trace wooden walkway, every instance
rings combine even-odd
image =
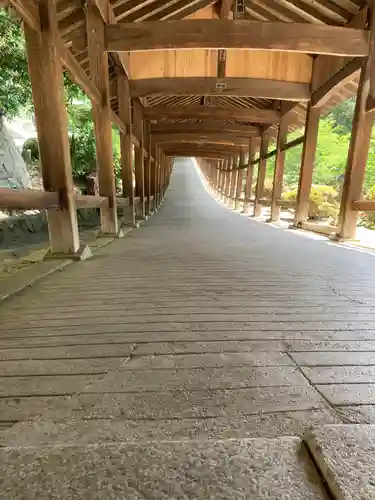
[[[257,222],[228,210],[210,197],[191,163],[180,160],[176,165],[165,204],[158,213],[128,237],[103,248],[91,260],[71,265],[0,306],[0,418],[3,428],[2,443],[43,441],[51,438],[74,442],[79,439],[88,442],[104,439],[182,439],[194,437],[226,437],[299,435],[307,425],[345,421],[375,421],[375,261],[373,256]]]

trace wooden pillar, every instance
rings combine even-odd
[[[357,221],[358,212],[352,209],[352,202],[361,199],[367,159],[370,143],[374,117],[373,113],[366,112],[366,104],[369,94],[369,67],[365,64],[362,69],[357,93],[356,104],[353,119],[351,136],[348,153],[347,162],[342,192],[337,236],[340,239],[350,239],[356,237]]]
[[[39,5],[40,16],[43,20],[41,33],[36,32],[25,23],[25,36],[33,98],[44,189],[53,192],[58,192],[60,197],[60,208],[47,210],[51,253],[74,254],[78,251],[80,244],[74,195],[66,113],[63,88],[62,69],[58,49],[58,29],[56,7],[56,1],[40,0]]]
[[[233,155],[230,159],[228,175],[228,181],[227,200],[227,204],[231,206],[232,201],[231,198],[232,188],[234,169],[234,160]]]
[[[144,163],[144,125],[141,104],[137,100],[133,100],[133,118],[135,135],[139,142],[139,146],[135,146],[135,195],[140,198],[138,215],[141,219],[145,219],[145,186]]]
[[[257,183],[256,188],[254,207],[253,215],[258,218],[261,214],[262,206],[260,202],[263,196],[264,190],[264,185],[266,173],[266,157],[268,150],[269,139],[266,133],[264,131],[261,136],[260,153],[260,157],[258,169]]]
[[[276,145],[276,153],[275,166],[273,180],[270,221],[275,222],[280,220],[280,205],[278,205],[277,200],[281,198],[282,194],[283,182],[284,176],[285,156],[285,152],[283,148],[286,142],[288,130],[288,125],[286,119],[281,119],[279,124]]]
[[[157,207],[157,200],[156,196],[157,184],[157,162],[158,148],[156,143],[154,139],[151,136],[151,152],[153,159],[151,167],[151,193],[153,197],[152,206],[152,210],[154,211]]]
[[[221,162],[220,169],[219,181],[218,185],[218,189],[221,199],[223,188],[224,170],[225,166],[225,160],[224,158]]]
[[[99,104],[92,101],[92,111],[94,124],[96,143],[96,153],[99,187],[99,194],[108,198],[109,202],[107,206],[101,207],[101,227],[103,233],[114,234],[118,234],[118,224],[116,206],[116,195],[115,178],[112,145],[112,131],[110,98],[108,64],[108,56],[105,45],[105,28],[103,19],[94,0],[88,0],[86,3],[86,16],[90,74],[92,81],[99,91],[102,98]]]
[[[248,162],[248,166],[246,170],[246,178],[245,193],[244,210],[243,208],[244,213],[249,213],[250,209],[250,200],[252,197],[252,189],[253,179],[254,165],[251,164],[254,158],[254,150],[255,140],[251,137],[249,141]]]
[[[232,160],[231,180],[230,181],[230,195],[229,206],[234,209],[235,203],[235,199],[237,183],[238,169],[238,161],[237,157],[233,157]]]
[[[158,206],[160,205],[162,201],[161,182],[161,176],[162,164],[163,152],[161,148],[159,149],[158,162],[157,182],[157,194]]]
[[[221,170],[221,164],[222,164],[221,160],[217,160],[216,165],[215,179],[214,186],[216,191],[218,191],[219,187],[220,178]]]
[[[319,124],[320,114],[320,109],[314,108],[309,104],[307,108],[305,131],[305,135],[301,160],[301,167],[297,195],[295,215],[293,225],[297,227],[308,218],[309,204],[309,199],[312,183],[315,158],[317,144]]]
[[[120,131],[121,165],[122,191],[123,197],[129,199],[129,205],[130,221],[133,226],[135,222],[134,189],[133,180],[133,155],[132,132],[131,109],[131,103],[129,89],[129,83],[124,73],[118,73],[117,78],[117,90],[119,111],[118,111],[120,119],[126,127],[126,132]]]
[[[239,211],[241,207],[241,203],[240,199],[242,194],[243,182],[245,172],[246,152],[245,148],[241,148],[240,153],[239,162],[239,166],[237,180],[236,192],[235,209]]]
[[[224,200],[224,193],[225,187],[226,173],[227,163],[227,159],[224,159],[222,163],[221,177],[220,182],[220,188],[219,186],[220,194],[220,199],[223,200]]]
[[[151,203],[151,166],[152,168],[151,161],[151,139],[150,126],[148,122],[145,122],[145,128],[144,126],[145,134],[145,148],[147,152],[147,157],[145,158],[144,175],[145,197],[145,203],[146,207],[145,211],[146,215],[150,215],[152,210]]]

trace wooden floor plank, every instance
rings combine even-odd
[[[337,423],[346,412],[334,408],[371,406],[374,400],[375,374],[375,275],[374,256],[353,251],[254,221],[220,206],[205,190],[192,162],[180,160],[176,163],[171,185],[164,206],[129,237],[101,248],[92,259],[67,267],[0,305],[0,423],[3,437],[13,443],[34,443],[40,440],[71,440],[78,428],[87,434],[79,439],[90,441],[95,432],[107,438],[117,436],[128,439],[190,439],[195,436],[222,437],[267,436],[299,434],[311,423]],[[351,409],[351,418],[365,419],[363,412]]]

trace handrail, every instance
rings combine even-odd
[[[21,210],[37,209],[41,210],[51,208],[59,208],[59,197],[57,192],[51,192],[40,190],[29,190],[5,188],[0,188],[0,209]]]

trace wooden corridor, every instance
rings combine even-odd
[[[375,272],[373,256],[257,222],[223,207],[208,194],[191,160],[176,160],[170,187],[164,205],[156,215],[128,237],[104,247],[91,259],[70,265],[0,306],[0,410],[2,445],[57,443],[94,443],[100,440],[132,441],[299,435],[311,424],[343,422],[375,422],[375,291],[373,286]]]

